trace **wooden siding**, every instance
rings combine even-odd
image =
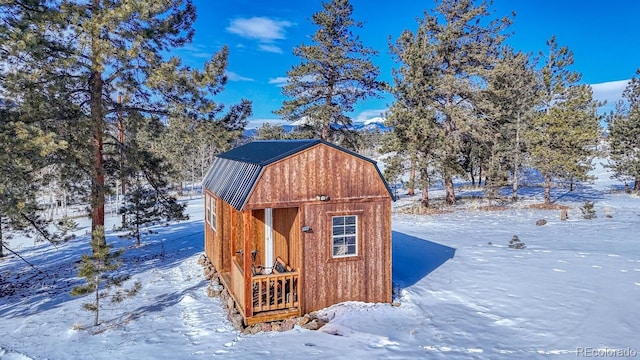
[[[205,230],[205,253],[215,268],[219,271],[222,269],[222,241],[219,235],[221,233],[222,229],[221,221],[219,215],[216,218],[216,230],[213,230],[207,221],[204,222]],[[209,190],[205,190],[204,202],[208,201],[209,197],[215,198]],[[222,201],[215,201],[216,210],[216,214],[218,214],[223,203]],[[207,208],[206,203],[205,204],[205,212]],[[206,219],[209,215],[205,213]]]
[[[273,208],[292,207],[309,202],[320,202],[316,199],[316,195],[328,195],[332,201],[361,201],[373,198],[391,198],[389,193],[375,166],[369,161],[356,157],[324,144],[319,144],[265,167],[246,203],[244,208],[258,209],[271,207]]]
[[[233,261],[231,276],[231,292],[236,300],[241,310],[241,313],[243,313],[246,307],[245,302],[245,285],[244,272],[240,265],[235,261]]]
[[[385,200],[355,203],[314,204],[304,207],[304,225],[310,226],[312,231],[304,234],[303,247],[302,289],[301,294],[303,299],[302,312],[307,313],[344,301],[390,302],[392,297],[391,280],[391,254],[390,199]],[[358,256],[334,259],[332,256],[331,217],[337,215],[351,215],[358,215]]]

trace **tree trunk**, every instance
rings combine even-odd
[[[472,183],[472,187],[476,187],[475,177],[472,165],[471,168],[469,172],[471,179]],[[481,178],[480,179],[481,181]]]
[[[4,257],[4,245],[3,241],[2,224],[2,216],[0,216],[0,258]]]
[[[513,159],[514,160],[513,169],[512,200],[517,201],[518,197],[519,175],[518,177],[520,158],[520,115],[519,113],[516,120],[515,149],[515,155]]]
[[[103,82],[99,72],[95,71],[91,74],[89,87],[91,91],[91,114],[93,125],[93,150],[92,173],[91,202],[92,236],[96,236],[97,232],[95,230],[99,228],[104,228],[105,184],[103,149],[103,138],[104,120],[102,104],[102,98]],[[103,234],[101,239],[97,239],[97,243],[101,246],[107,245]]]
[[[429,207],[429,177],[428,179],[426,168],[422,170],[421,178],[422,182],[422,191],[421,202],[424,207],[427,208]]]
[[[634,180],[634,191],[640,191],[640,175],[636,175],[636,176]]]
[[[410,196],[414,196],[415,194],[415,177],[416,173],[415,168],[415,162],[416,161],[412,160],[411,161],[408,186],[409,186],[408,191],[408,195]]]
[[[551,179],[550,175],[545,175],[544,190],[544,203],[547,204],[551,204],[550,195],[551,183]]]
[[[95,303],[96,307],[95,310],[94,322],[94,326],[98,326],[99,324],[99,306],[100,308],[99,299],[99,288],[100,284],[99,279],[99,275],[96,275],[96,284],[95,299]]]
[[[450,205],[454,205],[456,200],[455,197],[454,185],[453,184],[452,177],[448,174],[445,178],[445,200],[446,204]]]
[[[93,128],[93,152],[92,157],[93,157],[91,173],[92,176],[91,197],[92,241],[94,236],[100,236],[100,239],[95,239],[98,246],[105,246],[106,242],[104,234],[104,222],[105,216],[104,212],[105,200],[105,183],[103,149],[104,113],[102,96],[104,83],[101,77],[101,64],[99,55],[101,51],[98,44],[101,29],[96,28],[92,30],[91,58],[92,68],[89,80],[90,102],[91,117]],[[101,8],[100,0],[92,0],[93,13],[99,12]]]
[[[136,245],[135,245],[137,248],[140,247],[140,233],[139,224],[139,220],[137,220],[136,223]]]
[[[421,204],[426,208],[428,208],[430,204],[429,201],[429,191],[427,186],[426,185],[423,189],[421,199]]]
[[[516,165],[514,168],[513,175],[512,194],[512,200],[515,201],[518,199],[518,180],[519,182],[518,173],[518,169]]]

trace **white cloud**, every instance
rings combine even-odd
[[[266,52],[277,53],[279,54],[283,53],[282,49],[274,45],[262,44],[258,46],[259,49]]]
[[[622,80],[618,81],[614,81],[602,83],[594,84],[590,85],[593,91],[593,96],[595,100],[602,101],[607,101],[606,105],[601,108],[600,111],[608,112],[615,109],[615,105],[618,101],[622,99],[622,94],[625,88],[628,84],[630,80]]]
[[[291,22],[274,20],[264,17],[253,17],[251,18],[240,18],[232,20],[230,24],[226,29],[229,32],[250,39],[255,39],[261,42],[268,43],[278,40],[285,39],[285,29],[293,25]]]
[[[181,51],[188,53],[192,57],[206,59],[210,58],[212,55],[212,51],[208,47],[204,45],[194,44],[187,44],[182,47],[176,50]]]
[[[229,81],[256,81],[252,78],[250,78],[242,76],[236,73],[230,71],[226,71],[226,74]]]
[[[289,81],[289,78],[287,77],[277,77],[275,78],[269,79],[268,83],[271,84],[281,87],[287,85]]]

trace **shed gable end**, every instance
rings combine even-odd
[[[265,166],[246,202],[246,207],[257,208],[311,201],[315,201],[319,195],[326,195],[332,200],[339,200],[377,198],[387,198],[391,196],[386,185],[374,163],[363,158],[322,143]]]

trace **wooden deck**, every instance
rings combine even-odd
[[[278,274],[260,275],[253,276],[251,280],[253,293],[251,307],[253,316],[247,317],[244,314],[244,307],[238,296],[231,291],[229,292],[240,311],[246,325],[252,325],[258,323],[282,320],[293,317],[300,316],[301,312],[299,301],[300,298],[298,285],[299,275],[298,271]],[[232,289],[231,273],[221,273],[220,279],[226,289]]]

